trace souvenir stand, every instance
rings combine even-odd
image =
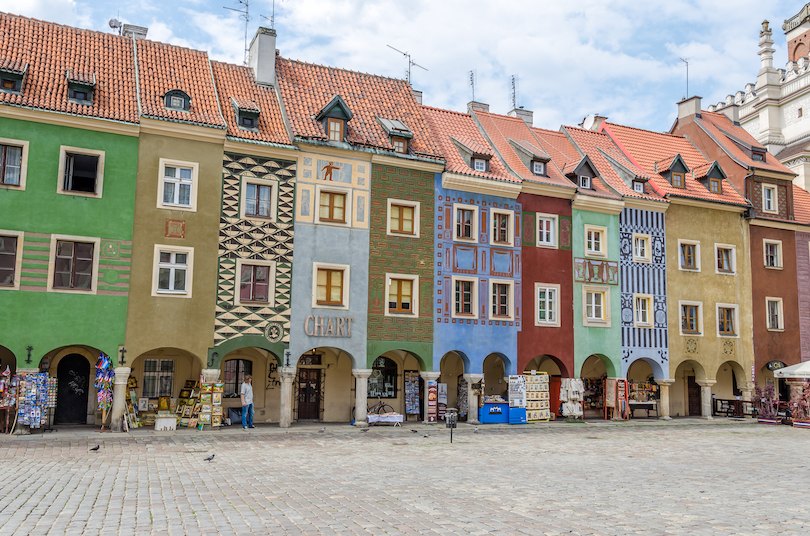
[[[628,381],[624,379],[610,378],[606,378],[604,391],[605,395],[605,416],[605,420],[629,420],[630,414],[628,396]]]
[[[458,418],[463,417],[466,421],[469,408],[468,399],[468,381],[461,375],[458,380],[457,397]]]
[[[105,431],[105,427],[107,418],[107,413],[112,404],[113,388],[115,374],[110,357],[101,352],[96,368],[96,377],[94,385],[97,390],[97,409],[102,412],[102,417],[101,432]]]
[[[583,410],[586,417],[601,417],[605,409],[605,390],[604,392],[605,383],[604,379],[587,378],[583,378],[582,381],[584,389],[582,398],[583,402]]]
[[[404,384],[405,398],[405,412],[407,420],[418,420],[421,411],[420,396],[420,377],[418,371],[405,371],[405,380]]]
[[[16,375],[13,379],[10,375],[10,370],[7,365],[6,371],[0,375],[0,410],[5,411],[5,420],[4,433],[8,433],[10,421],[10,417],[15,408],[16,396],[16,384],[17,386]]]
[[[526,404],[527,422],[546,422],[551,420],[549,382],[549,377],[547,373],[532,370],[530,374],[525,374],[526,392]]]
[[[482,379],[480,383],[482,396],[480,396],[481,402],[479,410],[479,421],[483,424],[489,424],[500,423],[505,424],[509,422],[509,405],[508,401],[503,399],[502,395],[483,395],[485,392],[485,381]]]
[[[14,399],[11,403],[16,405],[16,413],[15,422],[12,428],[12,432],[17,423],[28,426],[33,429],[39,428],[43,425],[48,424],[48,408],[51,403],[55,406],[55,396],[49,396],[49,377],[47,373],[20,373],[11,380],[12,395]]]
[[[655,411],[657,418],[658,414],[658,401],[659,393],[657,384],[653,382],[634,382],[628,382],[629,393],[628,398],[630,417],[633,418],[635,409],[646,410],[648,419],[650,416],[650,411]]]
[[[522,375],[510,375],[509,378],[508,400],[509,404],[509,424],[526,424],[527,420],[527,412],[526,408],[527,396],[525,377]]]
[[[584,383],[582,379],[568,378],[561,378],[560,399],[562,406],[562,410],[567,422],[581,421],[584,419],[583,404],[583,399],[585,391]]]
[[[224,383],[214,383],[200,382],[200,394],[199,403],[200,409],[198,416],[197,428],[201,430],[206,426],[214,428],[219,428],[222,424],[222,417],[223,413],[222,402],[222,398],[224,390]]]

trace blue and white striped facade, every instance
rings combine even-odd
[[[665,212],[632,208],[624,208],[620,215],[620,281],[621,303],[621,342],[622,348],[621,371],[622,377],[627,377],[628,368],[635,360],[642,359],[650,364],[655,378],[669,378],[669,372],[666,272]],[[635,320],[635,296],[646,295],[651,296],[650,327],[637,327]],[[649,262],[642,262],[634,259],[633,240],[636,235],[649,236]]]

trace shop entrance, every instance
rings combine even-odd
[[[583,364],[580,376],[583,382],[584,387],[583,400],[583,413],[585,418],[597,418],[604,419],[605,413],[604,405],[605,401],[605,395],[604,391],[607,374],[607,367],[600,355],[595,354],[588,357]]]
[[[321,369],[307,368],[299,368],[298,373],[298,420],[318,420],[320,417],[321,393]]]
[[[688,400],[688,416],[701,416],[701,387],[697,384],[695,376],[687,376]]]
[[[567,370],[562,362],[554,356],[548,355],[540,355],[531,360],[524,368],[524,374],[531,374],[532,370],[548,373],[549,377],[550,405],[550,412],[556,417],[561,417],[562,415],[560,411],[561,407],[560,399],[561,379],[564,377],[569,377]]]
[[[464,361],[459,353],[455,352],[449,352],[440,360],[440,370],[441,374],[439,380],[437,411],[438,420],[443,420],[447,407],[458,408],[460,418],[466,419],[469,410],[467,398],[467,384],[463,377],[465,370],[465,366]]]
[[[55,424],[87,424],[87,414],[90,379],[90,364],[86,358],[79,354],[70,354],[60,359],[57,369],[58,386],[57,391],[57,402],[54,417]]]

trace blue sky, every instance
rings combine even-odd
[[[759,69],[758,34],[763,18],[771,21],[776,49],[774,66],[782,68],[787,60],[782,22],[798,12],[807,0],[568,0],[501,1],[457,0],[275,0],[275,27],[278,33],[277,46],[284,57],[404,79],[408,60],[385,45],[412,53],[413,60],[429,70],[413,69],[413,85],[424,92],[424,104],[463,111],[471,97],[468,72],[476,70],[475,99],[489,104],[492,112],[505,113],[511,108],[510,76],[519,76],[518,104],[534,111],[534,125],[557,130],[561,124],[576,125],[589,113],[607,115],[611,121],[659,131],[668,130],[676,116],[676,102],[686,94],[686,73],[681,57],[689,58],[689,93],[702,96],[704,109],[754,82]],[[223,7],[241,8],[237,0],[93,0],[0,0],[0,10],[65,24],[108,32],[109,18],[148,27],[151,39],[208,51],[213,59],[242,63],[244,45],[244,21]],[[251,0],[248,33],[250,38],[260,24],[270,26],[260,15],[271,16],[273,0]]]

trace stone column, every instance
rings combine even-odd
[[[110,431],[115,432],[124,432],[123,421],[126,410],[127,390],[127,384],[131,369],[130,367],[115,367],[115,374],[113,392],[113,401],[111,411]]]
[[[701,388],[701,418],[709,420],[713,419],[712,414],[712,396],[711,387],[716,384],[716,380],[712,379],[713,380],[696,380],[696,382]]]
[[[751,405],[753,400],[754,387],[751,385],[747,385],[741,388],[741,393],[742,393],[741,397],[743,409],[743,415],[745,418],[745,409],[747,405]],[[751,416],[753,418],[753,412]]]
[[[202,369],[201,372],[205,383],[213,383],[218,381],[220,377],[220,373],[221,373],[220,369]]]
[[[670,403],[670,386],[676,381],[673,379],[660,379],[656,378],[655,381],[659,386],[660,394],[658,405],[658,414],[660,419],[665,420],[671,420]]]
[[[424,385],[423,400],[423,417],[424,415],[423,423],[428,425],[428,381],[435,381],[439,379],[442,373],[438,372],[432,372],[420,371],[420,376],[422,377]]]
[[[367,416],[367,381],[372,372],[372,369],[352,369],[352,375],[356,378],[355,397],[355,413],[354,418],[356,427],[368,427]]]
[[[479,418],[479,399],[472,386],[473,383],[480,382],[483,377],[483,374],[464,374],[463,376],[468,385],[468,411],[467,424],[480,424]]]
[[[280,381],[280,400],[279,423],[280,428],[289,428],[293,420],[293,383],[297,372],[295,367],[282,367],[278,369]]]
[[[14,435],[31,435],[30,427],[27,425],[17,424],[14,429]],[[19,374],[22,373],[33,374],[40,373],[39,368],[33,367],[35,368],[17,368],[15,373]],[[13,413],[9,419],[10,425],[14,422],[14,418]],[[91,366],[91,373],[93,370]],[[86,414],[86,407],[85,412]]]

